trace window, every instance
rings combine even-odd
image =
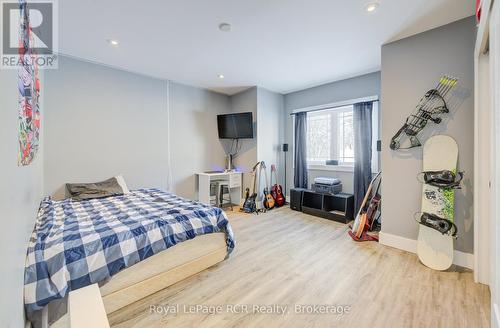
[[[310,168],[317,170],[352,171],[354,162],[353,105],[344,106],[328,109],[309,112],[307,116],[308,123],[307,142],[307,160]],[[380,138],[379,131],[379,105],[377,101],[373,102],[372,120],[372,172],[379,172],[379,153],[377,150],[377,142]],[[330,165],[325,165],[327,160],[338,160],[338,166]]]
[[[309,164],[316,165],[325,165],[327,160],[338,160],[340,166],[354,166],[354,145],[353,122],[353,106],[345,106],[338,108],[307,113],[308,126],[307,137],[307,160]]]

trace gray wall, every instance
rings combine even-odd
[[[287,188],[293,187],[293,118],[289,115],[293,110],[313,106],[376,95],[380,95],[380,72],[373,73],[331,83],[291,93],[285,95],[284,100],[284,121],[286,125],[285,132],[285,140],[289,144],[290,150],[287,156]],[[329,176],[339,178],[343,183],[343,191],[353,193],[353,172],[327,171],[309,170],[309,178],[310,182],[315,176]]]
[[[234,161],[235,166],[244,173],[243,180],[244,188],[251,188],[251,176],[250,172],[253,166],[257,161],[257,93],[257,87],[253,87],[251,88],[231,96],[230,101],[231,112],[235,113],[244,112],[252,112],[254,124],[254,139],[244,139],[240,140],[241,145],[241,149]]]
[[[271,164],[276,164],[279,174],[278,178],[280,183],[283,184],[282,154],[280,150],[280,146],[284,139],[284,124],[282,120],[284,108],[284,96],[270,91],[260,87],[253,87],[230,97],[231,107],[231,112],[235,113],[242,112],[252,112],[254,123],[254,139],[246,139],[240,140],[242,146],[241,150],[235,160],[236,167],[244,172],[244,188],[250,188],[252,179],[251,170],[257,161],[265,161],[267,167],[268,183],[270,179],[270,172]],[[263,175],[259,188],[261,192],[265,182]]]
[[[444,122],[439,125],[430,123],[421,138],[424,142],[430,135],[445,134],[455,138],[459,146],[459,169],[466,172],[464,187],[456,192],[456,222],[460,236],[455,243],[455,250],[472,253],[473,249],[473,179],[473,98],[472,94],[474,77],[473,64],[473,57],[475,34],[474,18],[468,18],[409,38],[382,46],[382,128],[383,212],[382,231],[388,233],[411,239],[417,239],[418,224],[414,222],[413,215],[420,210],[422,186],[416,181],[416,175],[422,170],[422,148],[415,148],[411,150],[394,152],[389,149],[390,139],[400,127],[426,91],[434,86],[443,74],[452,74],[460,79],[458,87],[451,105],[452,113],[444,117]]]
[[[33,229],[37,211],[42,195],[43,148],[40,148],[37,156],[31,165],[24,167],[17,167],[18,145],[17,133],[18,129],[18,103],[17,70],[0,70],[0,88],[1,92],[0,103],[0,202],[1,221],[0,238],[0,288],[1,292],[0,301],[0,315],[3,327],[24,327],[23,293],[24,267],[29,237]],[[42,112],[43,110],[43,96],[42,98]],[[42,89],[44,84],[42,79]]]
[[[255,125],[254,139],[241,140],[241,151],[235,161],[238,168],[245,172],[250,172],[257,159],[266,160],[269,164],[278,162],[278,148],[281,141],[284,127],[279,125],[283,110],[283,96],[260,88],[254,87],[230,97],[203,89],[171,82],[167,96],[167,82],[61,56],[58,70],[47,71],[46,105],[47,109],[45,121],[47,127],[46,140],[45,193],[60,197],[64,195],[64,184],[68,182],[101,180],[122,173],[130,188],[157,187],[164,189],[168,188],[168,130],[170,126],[172,190],[181,196],[197,199],[196,172],[223,169],[225,165],[225,155],[230,147],[230,141],[218,139],[216,115],[224,113],[252,111]],[[244,187],[250,186],[251,174],[244,175]],[[167,98],[169,102],[170,124],[168,124]],[[260,132],[263,136],[257,146],[257,136]],[[259,115],[262,121],[257,122]]]
[[[282,166],[283,158],[283,154],[281,151],[281,145],[284,139],[284,123],[282,119],[284,110],[284,96],[259,87],[257,90],[257,128],[259,137],[257,140],[257,155],[258,159],[265,162],[268,168],[268,183],[270,179],[270,175],[271,164],[277,164],[278,176],[279,181],[283,186],[283,178],[284,174]]]
[[[167,137],[166,82],[60,56],[58,70],[46,71],[45,152],[45,194],[65,195],[63,185],[67,182],[83,182],[98,181],[122,173],[130,188],[149,187],[157,187],[166,188],[168,167],[166,147]]]
[[[171,83],[170,94],[170,111],[171,145],[172,149],[171,156],[173,183],[173,190],[176,194],[193,199],[198,199],[195,173],[211,170],[218,170],[225,167],[225,154],[223,141],[218,139],[217,120],[217,114],[230,113],[230,102],[227,96],[202,89],[181,84]]]
[[[168,145],[167,82],[73,59],[61,57],[58,70],[48,71],[46,75],[46,108],[45,123],[46,127],[45,144],[45,193],[61,196],[64,183],[79,181],[96,181],[118,174],[122,174],[130,188],[157,187],[164,189],[168,188]],[[217,137],[216,113],[229,111],[229,97],[204,90],[170,82],[170,123],[172,183],[172,190],[182,196],[196,198],[196,186],[194,173],[224,165],[224,150]]]

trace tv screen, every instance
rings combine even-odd
[[[251,112],[247,112],[243,113],[231,114],[217,116],[218,130],[218,134],[220,139],[249,139],[253,138],[253,118]]]

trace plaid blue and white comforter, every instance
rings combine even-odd
[[[140,189],[125,195],[82,201],[74,201],[70,200],[56,201],[46,198],[41,203],[36,224],[29,243],[26,262],[24,295],[26,309],[28,313],[41,309],[52,300],[62,298],[70,291],[105,280],[121,270],[149,257],[178,243],[205,234],[217,232],[225,232],[228,251],[228,255],[234,247],[233,233],[224,212],[220,208],[211,207],[154,189]]]

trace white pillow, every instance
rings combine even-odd
[[[117,176],[115,176],[115,178],[117,182],[120,186],[122,189],[124,194],[126,194],[130,193],[130,192],[122,175],[121,174]]]

